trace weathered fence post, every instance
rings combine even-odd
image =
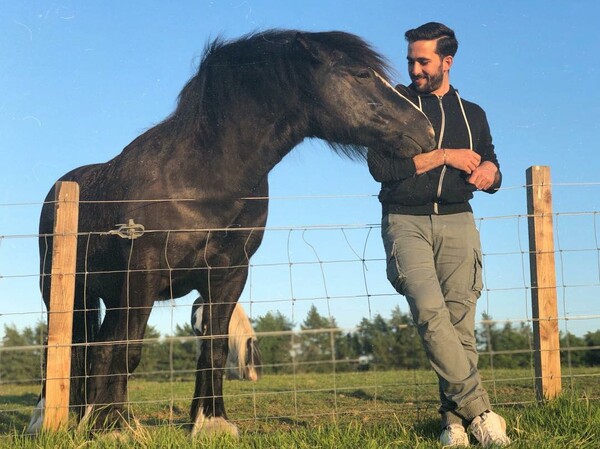
[[[544,166],[534,166],[527,169],[526,175],[531,283],[536,387],[536,393],[539,400],[554,398],[561,392],[561,376],[560,353],[554,245],[550,167]]]
[[[55,187],[55,206],[52,257],[51,283],[48,334],[48,346],[46,368],[46,382],[44,428],[48,430],[56,430],[68,424],[71,354],[73,313],[76,263],[79,199],[79,187],[77,183],[71,182],[58,182]]]

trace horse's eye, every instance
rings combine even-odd
[[[362,70],[358,72],[357,72],[355,76],[359,78],[370,78],[371,76],[372,75],[370,70]]]

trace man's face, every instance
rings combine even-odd
[[[408,65],[408,72],[414,87],[419,93],[432,93],[438,90],[442,85],[444,77],[443,64],[443,60],[436,52],[437,40],[420,40],[409,44],[407,57]]]

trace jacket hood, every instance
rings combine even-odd
[[[404,89],[408,91],[412,96],[419,97],[438,97],[437,95],[430,93],[423,93],[419,92],[415,89],[414,88],[414,83],[412,83],[407,87],[401,85],[397,86],[401,89]],[[451,85],[450,84],[448,92],[443,96],[447,96],[450,95],[452,96],[456,96],[457,92],[457,90]]]

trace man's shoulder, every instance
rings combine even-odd
[[[461,101],[462,101],[465,107],[481,113],[485,113],[484,109],[478,104],[474,102],[469,100],[465,100],[465,99],[461,97]]]
[[[414,102],[418,99],[419,94],[409,86],[406,86],[402,84],[396,84],[395,87],[396,91],[400,93],[402,95],[408,98],[412,101]]]
[[[470,100],[465,99],[461,94],[460,96],[458,90],[454,89],[455,94],[460,97],[460,99],[464,106],[466,110],[470,110],[474,113],[481,114],[485,115],[485,112],[483,108],[478,104]]]

